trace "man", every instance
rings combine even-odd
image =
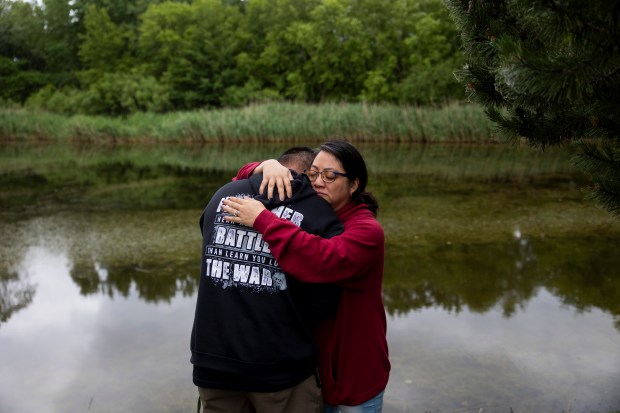
[[[335,312],[341,289],[332,285],[306,284],[286,277],[271,254],[268,246],[256,230],[227,222],[220,202],[229,197],[255,197],[260,200],[279,217],[290,220],[308,232],[327,238],[342,232],[343,227],[330,206],[314,192],[308,178],[300,172],[310,167],[314,154],[310,148],[292,148],[278,159],[293,170],[293,196],[283,201],[258,195],[262,177],[258,175],[226,184],[215,193],[202,215],[203,244],[200,285],[191,340],[192,360],[194,365],[193,380],[198,387],[204,413],[215,412],[248,413],[321,412],[322,401],[316,369],[316,351],[312,338],[313,324]]]

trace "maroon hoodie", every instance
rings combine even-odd
[[[288,221],[277,217],[268,211],[263,211],[255,221],[254,228],[260,232],[280,266],[288,275],[306,282],[329,282],[344,287],[342,298],[335,317],[321,324],[317,333],[317,344],[319,348],[319,369],[323,385],[323,398],[329,405],[358,405],[372,398],[385,389],[388,381],[390,368],[386,335],[386,317],[382,299],[382,286],[384,255],[384,231],[373,214],[366,206],[350,203],[336,212],[346,228],[343,233],[328,239],[307,233]]]

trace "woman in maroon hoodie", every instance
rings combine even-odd
[[[366,165],[358,150],[346,141],[333,140],[322,144],[310,170],[306,171],[316,192],[332,206],[345,226],[343,234],[327,239],[306,233],[294,224],[271,213],[260,202],[249,199],[230,198],[225,204],[230,221],[252,227],[262,233],[277,261],[287,274],[306,282],[329,282],[342,286],[344,290],[336,316],[321,325],[316,333],[319,350],[319,368],[325,405],[324,412],[380,412],[390,369],[386,336],[386,317],[382,299],[382,286],[384,255],[384,232],[376,219],[377,201],[370,193],[365,192],[368,176]],[[266,181],[276,182],[271,171],[276,165],[270,160],[255,167],[256,172],[262,172]],[[246,174],[251,173],[254,168],[249,166],[241,170]],[[286,174],[288,170],[281,169],[279,174]]]

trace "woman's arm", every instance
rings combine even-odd
[[[384,247],[384,236],[382,228],[369,211],[363,210],[345,223],[345,231],[341,234],[328,239],[307,233],[290,221],[279,218],[266,209],[260,202],[250,199],[230,198],[223,202],[225,211],[232,215],[225,218],[230,221],[253,227],[260,232],[280,266],[288,274],[305,282],[329,282],[353,288],[357,286],[363,287],[365,282],[360,277],[372,270],[382,256]]]
[[[353,218],[346,222],[344,232],[329,239],[307,233],[287,220],[281,219],[266,211],[260,214],[255,221],[254,228],[263,234],[263,239],[267,242],[272,253],[284,271],[294,277],[307,282],[330,282],[350,288],[362,288],[366,286],[367,279],[366,275],[374,270],[379,262],[383,264],[384,236],[382,228],[370,213],[365,217]]]

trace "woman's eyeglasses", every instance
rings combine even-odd
[[[348,177],[347,174],[331,170],[327,170],[321,171],[315,170],[309,169],[311,170],[304,170],[304,173],[307,175],[311,182],[315,181],[320,174],[324,182],[329,183],[334,182],[338,176]]]

